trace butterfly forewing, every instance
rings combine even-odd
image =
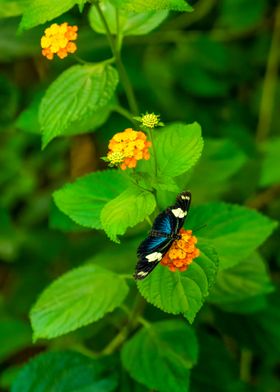
[[[137,250],[138,260],[134,276],[137,279],[144,279],[156,266],[168,251],[182,226],[183,226],[191,201],[191,196],[190,192],[183,192],[177,196],[175,204],[168,208],[163,212],[158,215],[154,221],[150,234],[140,245]]]

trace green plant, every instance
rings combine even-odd
[[[8,2],[1,0],[3,10],[1,30],[7,30],[6,20],[16,29],[18,19],[5,19],[22,14],[19,28],[21,35],[13,38],[20,48],[11,50],[12,59],[35,54],[45,26],[45,38],[41,40],[44,55],[51,61],[56,56],[68,59],[50,62],[37,58],[41,82],[28,87],[28,107],[23,110],[18,103],[20,92],[4,77],[3,96],[7,111],[0,114],[5,129],[4,174],[0,181],[6,187],[2,197],[0,251],[4,263],[13,262],[16,267],[15,280],[23,274],[23,282],[3,298],[2,348],[0,354],[4,359],[31,345],[30,331],[23,319],[29,307],[34,347],[47,352],[36,356],[20,370],[12,366],[0,381],[4,387],[13,379],[12,391],[130,391],[155,390],[159,392],[277,390],[279,381],[272,372],[277,360],[279,336],[277,314],[279,252],[275,235],[280,209],[277,197],[279,190],[277,117],[272,104],[276,100],[280,9],[260,0],[257,5],[245,5],[245,0],[202,1],[194,10],[185,0],[63,0],[33,0]],[[173,272],[160,264],[142,282],[133,280],[137,247],[146,236],[156,215],[173,203],[177,194],[187,189],[192,192],[193,202],[184,227],[195,232],[200,255],[182,272]],[[256,374],[253,359],[261,359],[260,378]],[[250,86],[255,80],[263,87],[255,93]],[[243,46],[248,36],[252,41],[249,54]],[[266,14],[273,23],[272,33],[265,23]],[[145,59],[142,70],[136,63],[139,55]],[[257,73],[266,66],[263,84]],[[216,15],[215,24],[211,24],[211,12]],[[266,27],[264,37],[257,33]],[[254,72],[248,72],[251,62]]]

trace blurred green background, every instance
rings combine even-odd
[[[163,122],[182,121],[188,123],[196,121],[201,124],[205,140],[205,148],[202,159],[193,172],[188,185],[194,195],[194,205],[213,199],[243,204],[264,212],[275,220],[280,220],[280,179],[279,158],[280,154],[279,111],[280,99],[278,73],[280,46],[280,10],[276,0],[202,0],[195,3],[193,13],[171,13],[161,26],[148,35],[126,38],[123,50],[123,60],[134,88],[141,111],[160,113]],[[32,344],[28,313],[38,294],[60,274],[94,256],[104,247],[115,250],[102,233],[94,232],[78,227],[59,211],[51,199],[51,193],[68,181],[86,172],[103,168],[105,163],[98,159],[106,154],[108,141],[113,134],[130,125],[117,113],[112,114],[106,123],[87,136],[76,137],[81,146],[90,145],[91,161],[82,162],[83,146],[77,156],[72,138],[57,138],[42,151],[38,115],[39,101],[49,84],[65,69],[76,62],[75,56],[50,62],[40,55],[40,38],[47,26],[40,26],[21,34],[17,33],[23,1],[0,0],[0,197],[0,388],[7,391],[17,371],[26,360],[47,348],[79,348],[80,340],[85,340],[103,328],[104,321],[57,340]],[[227,391],[224,386],[235,378],[234,345],[253,348],[252,381],[246,390],[274,392],[280,391],[280,342],[279,297],[274,293],[269,301],[271,306],[262,317],[263,325],[251,316],[215,311],[215,328],[223,333],[226,348],[233,345],[233,355],[228,355],[223,346],[217,346],[215,333],[202,347],[203,360],[194,374],[196,381],[193,391]],[[109,56],[109,48],[105,36],[94,33],[88,22],[88,6],[81,15],[76,7],[57,21],[79,25],[78,51],[77,55],[87,61],[99,61]],[[263,250],[275,283],[279,283],[279,231],[273,235]],[[112,324],[99,336],[101,345],[114,328]],[[209,373],[214,385],[204,385],[200,375]],[[212,354],[218,350],[216,367],[212,362]],[[120,98],[125,102],[123,91],[119,88]],[[140,386],[126,390],[147,390]],[[228,368],[222,367],[229,361]]]

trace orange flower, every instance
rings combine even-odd
[[[76,43],[70,42],[77,39],[78,26],[68,26],[67,22],[60,25],[56,24],[52,24],[49,28],[45,29],[45,34],[42,36],[41,41],[42,53],[47,59],[51,60],[54,58],[54,54],[57,54],[58,57],[62,59],[68,56],[69,53],[74,53],[77,49]]]
[[[168,267],[170,271],[174,272],[178,270],[182,272],[186,270],[192,262],[192,260],[200,255],[199,249],[195,245],[197,242],[197,238],[192,235],[192,231],[190,230],[181,229],[180,231],[181,239],[174,241],[171,247],[161,261],[161,264]]]
[[[123,170],[130,168],[135,168],[137,164],[137,161],[143,159],[147,160],[151,157],[148,149],[151,145],[151,141],[147,141],[147,137],[145,133],[141,131],[136,131],[131,128],[127,128],[122,132],[116,133],[113,137],[109,142],[109,151],[106,159],[109,163],[110,166],[119,166]]]

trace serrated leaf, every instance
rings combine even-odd
[[[189,12],[193,10],[191,6],[184,0],[110,0],[112,4],[116,6],[132,12],[144,12],[150,10],[155,10],[157,11],[162,10],[185,11]]]
[[[105,171],[92,173],[78,179],[73,183],[67,184],[61,189],[54,192],[53,197],[58,208],[67,215],[75,222],[82,226],[98,229],[102,228],[100,217],[101,212],[106,203],[118,196],[121,192],[129,186],[129,181],[119,172],[115,170],[107,170]]]
[[[265,265],[261,257],[256,253],[255,253],[234,267],[219,272],[217,276],[216,283],[212,289],[210,295],[207,300],[210,302],[220,306],[226,310],[228,305],[233,312],[234,308],[234,303],[237,303],[236,310],[238,314],[238,307],[241,301],[273,291],[273,287]]]
[[[267,186],[276,184],[280,184],[279,158],[280,144],[280,138],[274,138],[265,144],[265,154],[263,162],[262,167],[260,182],[260,186]]]
[[[121,353],[121,357],[123,365],[134,379],[150,388],[154,389],[160,392],[177,392],[188,391],[188,387],[190,370],[196,363],[198,355],[198,348],[196,338],[192,329],[182,321],[164,321],[155,323],[149,327],[143,328],[132,337],[124,346]]]
[[[150,11],[137,14],[133,12],[129,12],[121,9],[119,10],[118,19],[118,27],[117,25],[116,12],[116,8],[107,0],[103,0],[100,4],[100,8],[101,8],[108,24],[111,33],[116,34],[118,30],[123,36],[136,35],[140,35],[147,34],[161,24],[168,14],[168,11],[165,10],[161,11]],[[95,6],[92,6],[89,14],[89,18],[90,24],[93,30],[97,32],[102,34],[106,34],[106,30],[98,12]]]
[[[90,118],[95,112],[98,117],[97,111],[104,108],[112,98],[118,81],[118,74],[116,70],[108,64],[101,63],[94,65],[76,65],[69,68],[65,71],[51,84],[41,102],[39,112],[39,120],[43,136],[43,148],[56,136],[64,134],[67,129],[78,121],[82,122]]]
[[[49,226],[51,229],[55,229],[60,230],[64,232],[74,232],[85,231],[86,229],[76,223],[61,211],[56,205],[53,201],[52,201],[50,205],[49,218]]]
[[[154,148],[156,152],[156,157],[154,157],[153,150],[151,150],[151,157],[149,161],[142,162],[139,166],[140,170],[149,172],[150,173],[156,170],[159,177],[175,177],[188,171],[198,160],[201,154],[203,146],[203,140],[201,136],[201,127],[197,122],[190,124],[174,123],[165,127],[158,131],[154,131],[153,140]]]
[[[63,275],[45,289],[31,310],[30,317],[35,339],[42,338],[53,338],[67,333],[89,324],[100,319],[107,313],[112,311],[122,303],[128,292],[128,288],[123,278],[116,274],[110,271],[94,265],[85,265],[69,272]]]
[[[194,259],[188,270],[184,272],[172,272],[167,268],[160,265],[156,267],[154,271],[146,278],[142,281],[137,282],[140,292],[146,300],[167,313],[176,314],[183,314],[187,318],[189,322],[193,322],[196,314],[203,304],[205,298],[208,294],[209,287],[213,284],[218,266],[218,260],[215,252],[206,242],[202,241],[197,245],[200,250],[201,254],[198,259]]]
[[[76,352],[48,352],[37,356],[29,361],[22,369],[16,378],[12,386],[11,392],[36,392],[34,391],[47,392],[53,391],[60,392],[110,392],[114,391],[117,385],[117,378],[112,365],[108,361],[92,359]]]
[[[23,16],[20,25],[20,30],[26,30],[51,20],[59,16],[72,8],[76,4],[80,5],[85,3],[88,0],[65,0],[61,1],[53,0],[29,0],[25,6],[23,12]]]
[[[119,242],[117,235],[123,235],[128,227],[132,227],[141,222],[154,211],[156,204],[154,196],[151,192],[145,191],[139,188],[131,187],[114,199],[105,205],[101,212],[101,220],[102,226],[110,239],[116,242]]]
[[[73,123],[68,127],[60,134],[63,136],[69,136],[95,131],[99,127],[106,122],[114,106],[113,100],[99,110],[83,120],[78,120]],[[36,95],[30,105],[24,110],[20,114],[16,121],[16,127],[28,133],[41,134],[40,126],[38,116],[39,118],[39,109],[42,97],[42,93]]]
[[[198,160],[201,154],[203,146],[203,140],[201,136],[201,126],[195,122],[195,123],[187,125],[178,123],[173,124],[166,127],[160,132],[157,135],[154,142],[156,151],[156,158],[159,167],[158,169],[159,175],[166,176],[177,176],[189,170]]]
[[[220,269],[226,269],[234,266],[247,257],[264,242],[276,227],[277,223],[258,212],[242,206],[223,203],[209,203],[204,205],[192,208],[188,217],[187,224],[188,228],[197,228],[205,226],[197,236],[210,240],[218,254],[220,262]]]

